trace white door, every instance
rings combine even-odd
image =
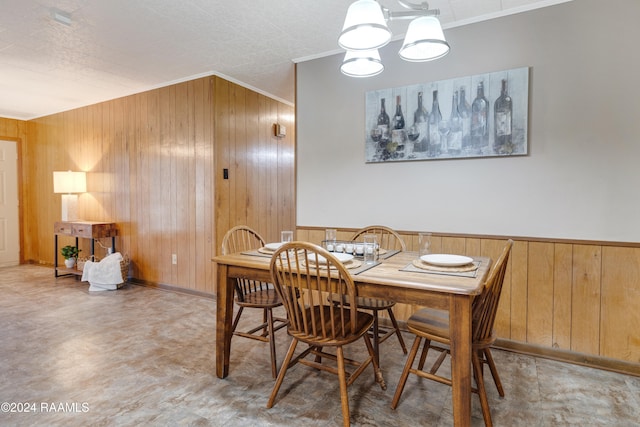
[[[19,265],[19,216],[18,193],[17,158],[17,143],[10,141],[0,141],[0,267]]]

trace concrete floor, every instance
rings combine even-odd
[[[216,378],[214,368],[215,300],[128,284],[118,291],[88,293],[88,284],[69,278],[54,279],[52,268],[27,265],[0,269],[0,426],[321,426],[342,424],[337,377],[298,364],[287,374],[273,409],[264,408],[274,382],[270,374],[268,345],[237,337],[232,342],[230,376],[223,380]],[[640,426],[640,378],[501,351],[493,351],[507,396],[500,398],[491,382],[487,381],[488,397],[495,426]],[[393,337],[382,345],[381,363],[389,389],[383,391],[375,384],[372,373],[366,372],[349,388],[352,426],[447,426],[452,424],[450,387],[411,376],[397,410],[390,409],[390,402],[406,357]],[[476,395],[472,396],[473,425],[483,426],[479,402]],[[278,332],[279,361],[284,356],[289,342],[285,330]],[[409,346],[413,338],[406,333],[405,338]],[[356,357],[363,352],[356,343]]]

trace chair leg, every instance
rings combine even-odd
[[[267,322],[268,322],[270,309],[266,308],[264,308],[263,311],[263,323],[265,326],[263,329],[261,336],[264,337],[266,337],[269,333],[269,328]]]
[[[386,390],[387,386],[382,374],[381,368],[378,364],[375,359],[375,352],[372,345],[371,341],[368,335],[366,333],[363,338],[367,347],[371,360],[373,366],[375,379],[380,386],[382,390]]]
[[[425,341],[421,354],[419,361],[418,368],[419,370],[423,370],[424,365],[426,360],[431,340],[427,339],[425,339]]]
[[[502,384],[495,365],[491,352],[489,348],[485,348],[483,352],[485,356],[486,361],[489,366],[493,379],[500,396],[504,397],[505,395]]]
[[[338,346],[336,349],[338,374],[340,390],[342,413],[343,419],[343,423],[344,427],[350,426],[350,418],[348,398],[347,385],[345,367],[344,355],[342,346]]]
[[[380,366],[379,357],[379,319],[377,310],[373,310],[373,321],[372,330],[373,332],[372,339],[375,361],[378,366]]]
[[[275,337],[274,333],[273,314],[271,309],[267,309],[267,324],[269,339],[271,357],[272,377],[275,379],[277,376],[277,369],[276,348]]]
[[[238,311],[235,317],[232,325],[232,329],[231,333],[235,332],[236,329],[242,313],[244,307],[240,306]]]
[[[396,319],[391,308],[388,308],[387,311],[389,315],[391,321],[401,346],[404,353],[405,354],[407,354],[407,349],[403,338],[399,327]]]
[[[475,379],[482,410],[482,412],[485,424],[486,427],[491,427],[492,425],[491,415],[485,388],[482,370],[482,363],[480,359],[479,351],[472,351],[472,361]]]
[[[267,404],[267,408],[272,408],[276,397],[280,387],[281,387],[284,377],[287,371],[292,358],[299,340],[293,338],[280,370],[277,377],[276,382],[273,389]]]
[[[405,386],[411,367],[414,361],[418,351],[422,338],[418,336],[416,336],[410,352],[408,356],[402,373],[394,396],[391,404],[391,408],[396,409],[401,395]]]

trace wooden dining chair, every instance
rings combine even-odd
[[[234,335],[270,343],[272,377],[277,378],[277,365],[275,341],[275,332],[285,326],[288,322],[286,318],[274,317],[273,312],[274,308],[282,306],[282,303],[277,293],[271,284],[258,281],[238,278],[235,287],[235,303],[238,307],[232,326],[232,331]],[[242,225],[231,228],[225,235],[222,242],[222,255],[262,248],[265,243],[263,238],[255,231],[249,227]],[[262,323],[247,331],[240,331],[236,330],[244,308],[261,309],[263,313]]]
[[[396,319],[391,308],[395,305],[395,301],[364,297],[358,297],[358,306],[360,309],[371,310],[374,318],[373,324],[369,332],[370,336],[372,337],[374,350],[376,355],[376,360],[379,365],[379,345],[391,336],[396,335],[404,353],[407,354],[407,349]],[[374,234],[379,245],[380,249],[391,250],[399,250],[406,251],[406,245],[402,238],[397,232],[386,226],[374,225],[359,230],[352,236],[351,240],[360,242],[365,234]],[[386,310],[392,324],[392,330],[380,329],[378,312]]]
[[[280,370],[273,389],[267,404],[267,409],[272,407],[287,371],[298,362],[317,369],[330,372],[338,375],[344,426],[350,426],[350,418],[347,388],[365,369],[368,365],[372,364],[376,381],[384,387],[384,380],[376,361],[372,343],[367,333],[374,320],[370,313],[359,311],[357,304],[349,305],[340,302],[345,300],[356,301],[357,291],[353,279],[341,262],[325,249],[311,243],[295,241],[285,244],[274,252],[270,266],[274,286],[284,304],[290,322],[287,328],[288,334],[293,338]],[[344,357],[343,347],[361,339],[365,342],[369,356],[362,362]],[[293,359],[294,353],[299,342],[306,343],[309,347]],[[325,347],[335,348],[335,354],[328,352]],[[348,372],[345,365],[353,366],[353,370]],[[316,358],[306,358],[312,355]]]
[[[483,378],[483,369],[485,362],[489,367],[496,387],[500,396],[504,398],[504,391],[490,349],[496,339],[493,328],[498,306],[507,265],[513,243],[510,238],[503,250],[501,255],[493,267],[484,285],[482,292],[472,302],[472,366],[476,387],[471,390],[479,395],[485,426],[492,426],[492,421]],[[424,308],[418,311],[410,317],[407,323],[409,331],[416,335],[415,339],[399,381],[391,406],[394,410],[396,408],[406,383],[409,373],[451,386],[451,379],[438,375],[437,372],[445,358],[450,352],[450,348],[432,344],[433,341],[449,346],[450,342],[449,331],[449,315],[448,311]],[[436,350],[441,353],[428,372],[423,370],[429,348]],[[422,339],[426,340],[416,369],[411,368],[416,357]]]

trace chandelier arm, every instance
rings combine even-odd
[[[415,11],[401,11],[397,12],[393,11],[388,11],[386,15],[386,19],[390,21],[395,20],[407,19],[409,20],[420,17],[427,16],[440,16],[440,9],[431,9],[433,10]]]

